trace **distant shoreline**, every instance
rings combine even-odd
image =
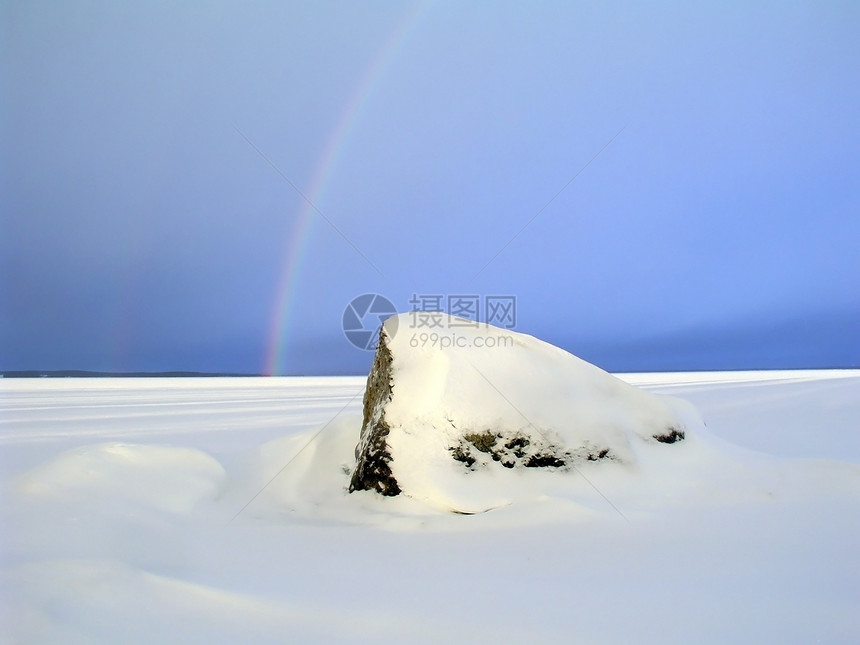
[[[79,370],[12,370],[0,372],[0,378],[127,378],[176,378],[191,377],[195,378],[206,377],[260,377],[265,375],[259,374],[233,373],[221,373],[185,371],[143,372],[110,372]]]
[[[353,374],[334,373],[330,374],[298,374],[273,376],[259,373],[247,373],[178,371],[145,372],[108,372],[84,370],[0,370],[0,379],[82,378],[294,378],[343,377],[366,377],[366,374],[357,373]],[[682,374],[697,374],[703,376],[724,375],[759,374],[768,373],[772,375],[794,372],[856,372],[860,369],[856,366],[830,366],[826,367],[793,367],[716,369],[638,370],[627,370],[609,371],[618,377],[635,376],[648,376]]]

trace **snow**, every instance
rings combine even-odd
[[[620,375],[653,394],[676,396],[692,402],[706,423],[676,445],[638,445],[634,465],[587,463],[558,482],[552,473],[523,473],[521,495],[505,488],[502,507],[475,515],[455,515],[416,499],[345,492],[360,424],[364,377],[243,379],[5,379],[0,386],[0,605],[4,607],[0,643],[273,642],[425,643],[448,642],[856,642],[860,636],[860,583],[856,561],[860,511],[860,371]]]

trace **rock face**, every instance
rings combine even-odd
[[[393,496],[400,494],[401,490],[391,470],[391,456],[387,442],[390,429],[385,419],[385,407],[392,399],[392,357],[385,336],[383,332],[379,342],[363,399],[363,424],[359,442],[355,452],[357,463],[351,479],[350,491],[375,489],[384,495]]]
[[[562,350],[530,336],[439,314],[440,326],[433,331],[413,329],[408,314],[384,323],[364,398],[364,416],[349,491],[372,490],[387,496],[405,495],[430,501],[450,500],[471,483],[507,472],[567,471],[592,462],[634,465],[639,446],[664,447],[684,439],[687,431],[684,421],[669,402],[634,387]]]

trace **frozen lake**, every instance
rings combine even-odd
[[[11,643],[194,642],[422,642],[858,642],[860,632],[860,371],[845,370],[621,375],[649,391],[681,397],[697,406],[709,428],[701,440],[720,460],[693,457],[665,474],[665,487],[652,471],[597,483],[623,514],[623,518],[586,486],[572,497],[551,495],[482,515],[458,516],[369,493],[346,495],[342,486],[358,436],[365,378],[7,379],[0,381],[0,429],[3,640]]]

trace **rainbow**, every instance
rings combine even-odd
[[[305,201],[293,227],[285,253],[285,258],[278,282],[264,363],[263,373],[272,376],[284,373],[285,367],[286,341],[288,337],[292,300],[313,227],[313,215],[317,208],[313,205],[319,202],[331,178],[334,174],[341,154],[347,145],[350,133],[366,108],[374,91],[408,36],[428,6],[428,2],[419,2],[406,14],[373,59],[357,83],[338,120],[331,130],[325,146],[317,162],[312,176],[311,187],[304,197]]]

